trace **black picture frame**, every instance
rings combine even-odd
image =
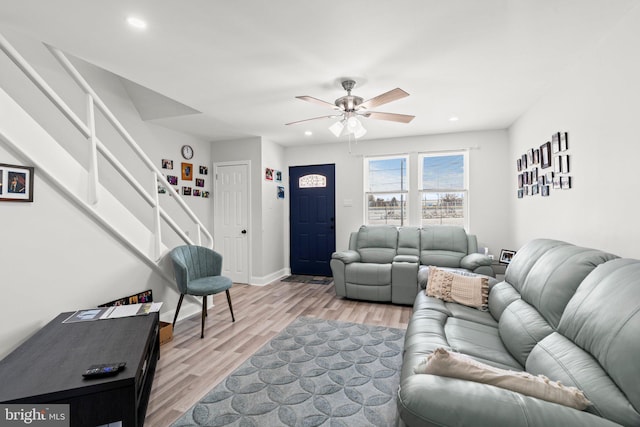
[[[512,260],[513,256],[515,256],[516,252],[517,251],[502,249],[500,254],[499,261],[502,264],[509,264]]]
[[[540,146],[540,152],[541,168],[544,169],[549,168],[551,165],[552,158],[551,154],[551,142],[549,141]]]
[[[0,201],[17,202],[33,202],[33,197],[34,167],[6,164],[0,164]]]

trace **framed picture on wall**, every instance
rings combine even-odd
[[[551,166],[551,141],[550,143],[549,141],[544,144],[540,146],[541,162],[541,168],[543,169],[547,168]]]
[[[566,132],[561,132],[560,135],[559,143],[559,147],[560,151],[566,151],[568,148],[568,133]]]
[[[29,167],[16,165],[0,164],[0,201],[23,202],[33,202],[33,187],[34,167]]]
[[[182,179],[182,180],[186,180],[189,181],[193,180],[193,164],[189,163],[181,163]]]

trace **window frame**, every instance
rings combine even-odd
[[[410,194],[411,171],[410,166],[410,156],[407,154],[398,154],[394,155],[374,156],[363,156],[364,163],[363,168],[363,188],[364,192],[363,215],[364,219],[363,224],[370,225],[369,216],[369,196],[372,195],[390,194],[394,195],[399,194],[405,196],[404,216],[400,216],[400,224],[397,226],[407,226],[410,220],[410,211],[412,204]],[[404,190],[372,191],[369,180],[370,172],[370,161],[393,160],[395,159],[404,159],[406,167],[405,176],[403,183]]]
[[[418,153],[418,198],[417,208],[419,212],[417,217],[419,221],[419,226],[423,226],[422,210],[422,205],[423,195],[427,193],[464,193],[463,206],[463,226],[465,230],[469,230],[469,225],[470,221],[469,216],[469,150],[456,150],[432,152],[424,152]],[[442,188],[424,188],[423,176],[424,174],[424,159],[430,157],[436,157],[455,156],[457,155],[463,156],[463,188],[458,189]]]

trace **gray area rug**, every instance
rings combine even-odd
[[[404,330],[384,327],[301,317],[293,322],[246,361],[173,424],[173,426],[329,426],[333,427],[376,426],[392,426],[396,424],[396,395],[401,367]]]

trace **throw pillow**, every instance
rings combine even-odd
[[[483,310],[488,310],[488,299],[489,291],[488,278],[479,276],[474,277],[458,274],[440,269],[433,266],[429,266],[429,270],[426,291],[427,296],[435,297],[443,300],[446,302],[453,302]]]
[[[455,378],[487,384],[506,389],[543,400],[560,404],[580,410],[586,409],[592,403],[585,397],[583,392],[575,387],[564,386],[559,382],[555,382],[542,375],[535,376],[527,372],[518,372],[497,368],[477,361],[459,353],[450,352],[443,348],[438,348],[421,362],[413,371],[417,374],[430,374]]]

